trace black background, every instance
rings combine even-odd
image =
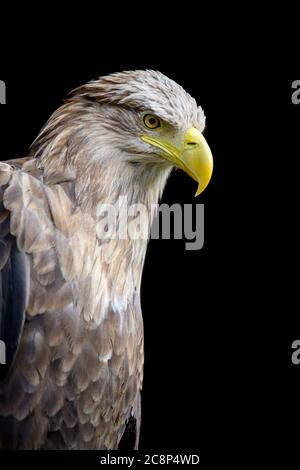
[[[151,35],[138,27],[136,34],[142,42],[142,48],[136,48],[137,39],[124,32],[116,39],[112,33],[100,35],[94,25],[89,32],[65,32],[59,40],[46,42],[37,32],[30,44],[23,43],[24,36],[7,48],[1,62],[0,77],[7,84],[7,104],[0,107],[0,152],[2,160],[24,155],[44,123],[71,89],[97,76],[121,70],[150,68],[159,70],[182,85],[204,109],[207,117],[206,137],[212,149],[215,164],[213,178],[207,190],[198,199],[194,200],[195,184],[182,171],[173,174],[164,193],[162,203],[205,203],[205,246],[199,252],[185,251],[183,240],[152,240],[149,245],[142,284],[142,303],[145,326],[145,369],[141,450],[195,449],[213,458],[216,454],[233,456],[237,449],[245,448],[245,456],[253,455],[259,447],[267,449],[270,441],[270,457],[282,450],[282,438],[287,436],[290,448],[297,434],[300,368],[291,364],[291,342],[299,337],[297,260],[298,136],[300,108],[291,104],[291,83],[297,76],[281,79],[275,63],[271,64],[268,52],[261,51],[260,58],[249,49],[206,50],[199,37],[188,38],[179,46],[179,38],[164,37],[160,24],[153,27]]]

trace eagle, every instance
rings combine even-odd
[[[0,366],[0,449],[105,449],[138,448],[141,418],[141,395],[144,357],[143,324],[140,302],[140,284],[149,237],[109,237],[103,223],[106,204],[116,208],[116,222],[119,229],[124,222],[121,215],[123,204],[142,205],[152,214],[142,220],[145,231],[149,233],[153,217],[152,205],[157,205],[172,169],[180,167],[198,183],[197,195],[201,193],[210,181],[213,168],[212,154],[204,137],[205,117],[203,110],[181,86],[158,71],[141,70],[114,73],[89,82],[75,89],[52,115],[25,156],[0,163],[0,339],[5,348],[5,360]]]

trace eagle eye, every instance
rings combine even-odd
[[[155,129],[161,126],[161,124],[160,120],[156,116],[149,114],[148,114],[144,116],[143,121],[145,126],[150,129]]]

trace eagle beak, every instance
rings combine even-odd
[[[146,135],[141,136],[142,140],[163,150],[167,159],[179,167],[195,180],[198,182],[198,188],[195,197],[202,193],[207,186],[211,178],[213,170],[213,160],[211,151],[205,139],[198,129],[194,128],[189,128],[185,135],[183,148],[179,149],[173,146],[172,144],[158,140]]]
[[[198,182],[198,188],[195,197],[202,193],[209,183],[213,170],[213,159],[211,151],[205,139],[198,129],[194,128],[191,128],[187,130],[185,137],[185,143],[183,151],[178,157],[180,163],[183,170]]]

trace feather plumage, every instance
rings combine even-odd
[[[102,239],[99,206],[103,203],[117,204],[121,196],[126,196],[128,204],[143,203],[151,213],[151,204],[157,203],[172,168],[170,162],[159,157],[140,140],[141,127],[140,114],[145,109],[159,112],[179,129],[189,124],[204,128],[204,113],[181,87],[157,72],[126,72],[97,80],[78,89],[52,116],[33,145],[29,156],[0,164],[0,270],[2,281],[1,339],[7,340],[10,348],[5,380],[0,385],[0,448],[35,449],[43,448],[94,449],[117,449],[123,435],[122,447],[127,441],[137,448],[140,425],[140,394],[143,377],[143,326],[139,296],[141,278],[147,243],[146,239]],[[145,232],[149,232],[151,221],[151,216],[145,222]],[[17,295],[14,301],[12,291]],[[119,216],[119,229],[122,223]]]

